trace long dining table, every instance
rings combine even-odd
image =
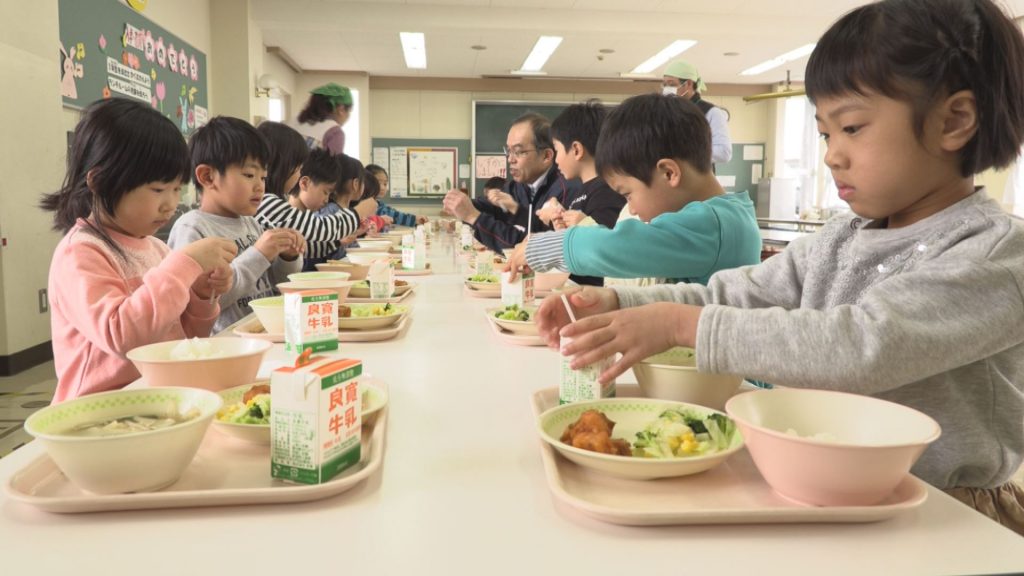
[[[339,354],[362,360],[367,373],[388,383],[390,393],[385,456],[381,469],[353,489],[327,499],[298,503],[63,514],[45,512],[0,493],[0,574],[212,574],[227,575],[320,573],[329,574],[830,574],[970,574],[1024,572],[1024,539],[929,486],[925,503],[881,522],[858,524],[761,524],[630,527],[594,520],[554,498],[547,483],[530,394],[557,385],[560,365],[557,353],[546,348],[510,345],[493,334],[483,311],[497,302],[466,295],[454,238],[441,233],[429,248],[432,275],[406,278],[417,285],[411,299],[412,321],[397,339],[370,343],[341,343]],[[32,442],[0,460],[0,485],[45,452],[39,442]],[[262,372],[288,361],[282,345],[276,344],[265,358]]]

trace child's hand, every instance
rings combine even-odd
[[[291,245],[287,248],[282,250],[279,255],[286,260],[290,261],[294,260],[299,256],[305,254],[307,248],[307,244],[304,236],[296,230],[292,229],[285,229],[292,233],[292,240]]]
[[[536,210],[535,213],[545,224],[550,225],[565,212],[564,208],[556,198],[549,198],[542,207]]]
[[[217,268],[228,267],[237,253],[237,247],[234,242],[223,238],[215,237],[199,239],[183,247],[180,251],[190,257],[200,265],[204,273],[209,272]]]
[[[204,273],[193,283],[192,288],[196,295],[205,300],[212,300],[219,295],[227,293],[233,285],[233,273],[229,265],[224,267],[217,268],[208,273]]]
[[[613,311],[618,309],[619,305],[616,293],[612,289],[585,286],[581,289],[565,292],[577,319]],[[560,294],[554,294],[545,298],[535,314],[535,321],[538,327],[539,334],[549,347],[558,349],[560,336],[559,331],[571,322],[562,302]]]
[[[275,228],[264,232],[255,244],[256,249],[271,263],[283,252],[295,248],[297,231],[287,228]]]
[[[500,208],[506,212],[515,214],[518,209],[518,204],[512,195],[497,189],[489,189],[487,192],[487,200],[493,205]]]
[[[348,246],[358,240],[359,232],[350,235],[343,238],[340,241],[343,246]]]
[[[416,221],[417,224],[425,224],[429,222],[429,218],[426,216],[417,216]],[[394,222],[393,221],[389,223],[389,224]]]
[[[507,261],[503,266],[502,270],[510,272],[510,281],[515,281],[519,274],[521,268],[527,270],[529,269],[526,261],[525,252],[529,238],[516,245],[514,249],[510,250],[506,250]]]
[[[620,352],[623,356],[599,376],[600,383],[608,383],[641,360],[675,346],[694,346],[696,329],[701,307],[663,302],[587,317],[562,329],[560,334],[573,340],[561,351],[564,356],[575,356],[570,365],[575,369],[586,366]]]
[[[385,215],[381,215],[380,217],[383,221],[386,226],[390,226],[394,224],[394,219],[390,216]]]
[[[583,212],[576,210],[566,210],[561,215],[560,219],[564,224],[565,227],[571,227],[579,224],[586,216]]]

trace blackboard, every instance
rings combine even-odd
[[[502,155],[509,129],[516,118],[528,112],[538,113],[553,121],[571,102],[486,101],[485,101],[473,101],[473,145],[474,155]],[[482,196],[485,178],[477,178],[474,161],[472,168],[473,172],[472,182],[476,197]]]
[[[462,139],[433,139],[391,138],[371,138],[371,149],[396,147],[415,148],[457,148],[457,164],[471,164],[470,159],[471,141]],[[384,199],[385,203],[398,205],[405,204],[440,204],[444,194],[435,196],[388,197]],[[385,165],[384,168],[389,171],[389,178],[394,179],[389,166]]]
[[[132,98],[150,104],[174,122],[186,136],[207,121],[208,115],[207,65],[205,54],[116,0],[59,0],[60,54],[60,79],[63,102],[67,107],[82,108],[97,100],[112,97]]]
[[[766,147],[765,143],[732,143],[732,159],[727,163],[719,163],[715,164],[716,175],[720,180],[724,178],[731,179],[732,185],[722,185],[726,192],[748,191],[756,208],[757,198],[757,187],[753,179],[756,171],[762,179],[764,175],[765,153]],[[753,160],[744,160],[744,148],[749,146],[761,147],[761,159]]]

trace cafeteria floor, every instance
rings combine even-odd
[[[37,409],[49,405],[56,387],[56,379],[53,362],[51,361],[10,377],[0,377],[0,459],[32,439],[23,429],[23,421]],[[1018,483],[1024,484],[1024,465],[1014,477]]]

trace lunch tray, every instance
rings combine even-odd
[[[177,482],[159,491],[110,495],[98,495],[82,491],[67,479],[48,455],[42,455],[15,473],[4,487],[10,498],[50,512],[73,513],[172,508],[303,502],[331,497],[351,489],[375,473],[381,466],[384,456],[388,411],[386,406],[373,423],[363,427],[361,460],[359,464],[326,483],[315,485],[291,484],[270,477],[270,446],[248,443],[219,432],[211,425],[194,459]]]
[[[403,318],[390,327],[371,330],[347,330],[338,332],[338,342],[374,342],[392,339],[402,333],[411,320],[411,314],[406,312]],[[268,333],[264,331],[259,319],[253,316],[250,320],[240,324],[231,332],[237,336],[266,340],[276,343],[283,343],[285,339],[283,333]]]
[[[798,504],[775,493],[758,471],[745,448],[714,469],[691,476],[644,481],[615,478],[578,465],[564,458],[545,442],[539,440],[548,487],[556,499],[583,514],[608,523],[639,526],[707,524],[804,523],[859,523],[880,521],[920,506],[927,498],[927,487],[921,480],[909,475],[884,502],[872,506],[823,507]],[[536,391],[530,399],[536,416],[559,404],[558,387]],[[642,396],[637,385],[619,384],[616,389],[617,397]]]

